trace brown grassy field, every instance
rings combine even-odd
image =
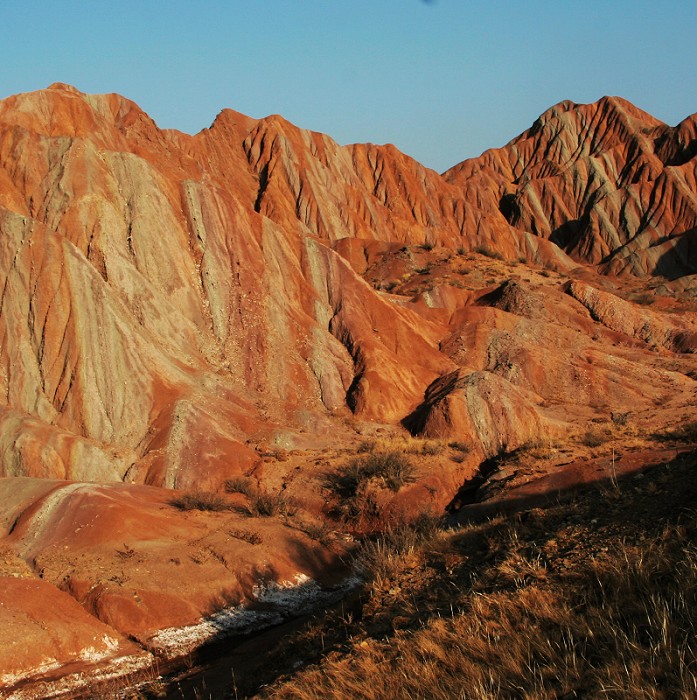
[[[369,580],[361,597],[324,619],[314,621],[278,646],[260,680],[233,688],[233,697],[294,698],[430,698],[513,699],[630,698],[665,699],[697,697],[697,642],[694,625],[697,602],[697,569],[696,456],[694,452],[632,478],[589,490],[569,503],[540,508],[443,532],[426,519],[409,528],[397,528],[364,545],[358,562]]]

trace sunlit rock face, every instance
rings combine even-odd
[[[277,115],[258,120],[224,109],[210,128],[192,136],[160,128],[134,104],[118,95],[88,95],[58,83],[43,91],[0,100],[0,626],[9,644],[0,645],[0,686],[34,688],[32,697],[48,697],[47,674],[73,673],[74,678],[143,671],[156,656],[190,649],[223,624],[241,625],[248,602],[271,604],[261,593],[307,601],[348,573],[342,565],[350,535],[381,527],[366,516],[362,524],[332,519],[341,509],[331,479],[359,449],[400,449],[414,461],[413,472],[392,490],[374,478],[365,489],[383,524],[443,509],[482,465],[514,450],[563,442],[572,453],[585,429],[631,420],[627,441],[688,420],[697,401],[696,119],[670,128],[618,98],[553,107],[517,140],[438,175],[390,146],[339,145],[326,135],[300,130]],[[280,515],[260,512],[259,495],[285,505]],[[181,494],[200,500],[189,510],[176,501]],[[424,440],[406,441],[404,427]]]
[[[87,95],[60,83],[43,91],[11,97],[0,103],[0,265],[3,287],[0,321],[0,435],[3,474],[135,482],[174,487],[218,488],[224,479],[253,469],[257,457],[246,441],[268,437],[281,427],[323,432],[349,411],[364,419],[397,423],[418,409],[432,383],[468,365],[446,344],[461,333],[456,321],[478,324],[483,319],[420,313],[414,304],[400,303],[369,285],[361,276],[376,246],[441,246],[462,250],[484,249],[501,257],[568,270],[579,264],[598,265],[601,271],[676,276],[692,271],[697,210],[694,117],[672,129],[616,97],[590,105],[559,104],[540,117],[532,128],[506,146],[460,164],[440,177],[390,146],[340,146],[326,135],[300,130],[277,115],[258,120],[224,109],[210,128],[194,136],[161,129],[133,103],[117,95]],[[653,334],[662,346],[694,343],[691,334],[662,329]],[[521,387],[536,392],[541,378],[528,369]],[[573,288],[569,293],[588,307],[588,295]]]
[[[501,149],[489,150],[479,158],[463,162],[444,174],[446,180],[463,188],[468,199],[487,196],[487,211],[500,211],[511,225],[554,242],[577,261],[601,265],[604,270],[615,273],[627,271],[638,275],[659,274],[672,278],[696,272],[694,251],[697,239],[697,117],[693,114],[673,129],[618,97],[606,97],[593,104],[578,105],[566,100],[542,114],[530,129]]]

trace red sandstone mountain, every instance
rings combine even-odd
[[[694,250],[697,238],[697,115],[690,116],[673,129],[619,98],[607,97],[586,106],[563,101],[543,114],[529,130],[503,148],[486,152],[480,158],[467,161],[449,170],[444,177],[449,183],[461,186],[470,198],[487,190],[489,200],[485,204],[488,211],[500,210],[510,224],[556,243],[579,262],[601,265],[602,270],[614,272],[630,271],[635,274],[661,274],[672,278],[697,272]]]
[[[348,405],[361,417],[397,422],[415,409],[432,380],[458,367],[438,346],[445,333],[436,323],[373,291],[356,273],[388,243],[441,245],[469,250],[481,245],[512,259],[522,257],[567,269],[573,264],[552,239],[581,262],[642,272],[689,270],[696,213],[693,119],[672,130],[620,100],[607,98],[592,106],[559,105],[542,116],[531,130],[504,148],[455,167],[442,178],[390,147],[339,146],[328,137],[298,129],[277,116],[256,120],[225,110],[210,128],[193,137],[160,129],[134,104],[118,96],[89,96],[59,84],[47,90],[5,99],[0,106],[0,195],[3,238],[2,374],[5,402],[0,438],[5,444],[4,473],[125,480],[179,486],[216,480],[247,468],[254,455],[240,443],[273,423],[296,427]],[[194,454],[198,463],[193,475],[186,464]],[[90,455],[89,470],[78,466]]]
[[[172,489],[221,491],[224,480],[245,475],[263,490],[287,493],[310,520],[326,511],[325,472],[340,463],[321,451],[351,445],[357,434],[387,434],[403,424],[416,434],[459,441],[471,449],[466,459],[423,458],[417,481],[395,494],[379,494],[386,510],[413,512],[425,503],[441,510],[482,460],[530,443],[566,439],[596,422],[631,412],[636,430],[653,429],[690,414],[695,404],[697,316],[690,301],[697,293],[697,149],[695,116],[672,129],[616,97],[590,105],[559,104],[511,143],[438,175],[389,146],[340,146],[327,136],[299,129],[278,116],[257,120],[226,110],[197,136],[159,129],[136,105],[117,95],[91,96],[59,83],[46,90],[0,101],[0,476],[13,477],[2,482],[4,572],[26,577],[28,611],[39,575],[114,631],[100,658],[129,650],[127,636],[146,638],[162,627],[193,623],[216,603],[245,600],[259,575],[280,579],[299,573],[318,577],[334,555],[281,525],[254,524],[271,545],[251,553],[229,536],[233,515],[185,518],[168,505]],[[209,583],[189,589],[166,590],[184,550],[186,577]],[[287,460],[273,461],[277,449],[297,450]],[[93,630],[81,631],[80,644],[89,646]]]

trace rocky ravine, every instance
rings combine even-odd
[[[405,428],[425,438],[457,442],[468,453],[418,456],[416,482],[377,494],[383,513],[440,512],[482,461],[527,444],[571,440],[592,425],[629,412],[636,435],[687,420],[694,412],[697,370],[695,117],[671,129],[617,97],[591,105],[558,104],[513,142],[438,175],[389,146],[340,146],[327,136],[301,130],[276,115],[259,121],[227,110],[195,137],[160,129],[136,105],[117,95],[90,96],[60,83],[45,90],[0,101],[0,470],[4,599],[0,611],[16,640],[24,639],[34,655],[25,659],[4,646],[0,669],[7,685],[54,672],[65,663],[147,663],[159,630],[191,626],[221,608],[251,600],[258,582],[313,580],[329,585],[344,547],[339,536],[314,538],[331,505],[326,479],[367,436],[388,445]],[[248,518],[249,497],[229,494],[223,512],[178,511],[171,490],[221,492],[230,480],[248,479],[259,494],[282,495],[293,503],[292,518]],[[77,621],[70,643],[57,644],[58,629],[71,616]],[[52,602],[55,625],[36,599]]]

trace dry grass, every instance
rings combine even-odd
[[[321,629],[322,649],[314,657],[317,662],[262,690],[260,697],[318,699],[464,698],[474,700],[564,700],[592,698],[664,700],[697,698],[697,637],[694,632],[697,607],[697,514],[683,509],[694,502],[694,454],[681,462],[679,479],[675,479],[669,467],[656,468],[641,480],[616,483],[612,503],[595,490],[574,502],[469,525],[453,533],[419,534],[418,528],[398,528],[366,543],[356,561],[368,580],[360,608]],[[305,640],[311,649],[314,630],[307,631]]]
[[[612,437],[611,433],[609,429],[593,428],[585,432],[580,438],[581,444],[591,448],[600,446],[609,441]]]
[[[282,492],[276,493],[272,493],[264,491],[254,492],[250,497],[248,511],[251,516],[258,517],[290,516],[294,515],[297,509],[289,498]]]
[[[325,698],[393,698],[550,699],[585,697],[664,700],[695,697],[697,690],[697,644],[693,629],[697,590],[697,551],[693,543],[685,543],[678,549],[655,542],[643,548],[626,548],[611,560],[589,562],[576,575],[575,585],[569,590],[523,585],[527,576],[538,577],[540,565],[522,556],[502,569],[519,582],[513,591],[473,593],[447,616],[435,617],[415,632],[398,630],[389,640],[367,640],[354,646],[350,653],[299,673],[294,679],[267,692],[264,697],[316,699]],[[413,556],[413,550],[406,550],[401,557]]]
[[[440,532],[440,521],[426,512],[410,522],[398,524],[388,528],[377,536],[363,542],[354,559],[354,566],[368,584],[378,590],[401,573],[423,561],[424,550],[432,544]]]
[[[235,477],[225,481],[225,488],[228,493],[239,493],[248,497],[251,497],[256,491],[253,481],[247,477]]]
[[[697,443],[697,421],[691,421],[678,426],[670,430],[655,434],[654,437],[661,441],[671,441],[689,443]]]
[[[216,494],[207,492],[194,492],[180,495],[170,500],[170,505],[182,511],[198,510],[199,511],[214,511],[216,512],[230,510],[231,506],[224,498]]]

